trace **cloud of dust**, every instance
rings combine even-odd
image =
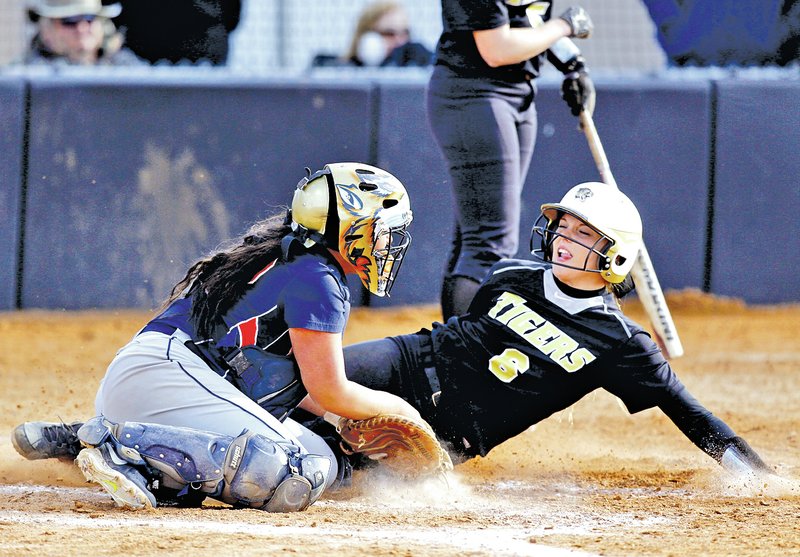
[[[12,446],[10,440],[0,439],[0,483],[9,484],[34,484],[77,487],[86,485],[86,481],[77,466],[68,460],[51,459],[45,460],[29,461],[18,455]]]
[[[457,508],[465,501],[476,497],[471,487],[462,481],[458,474],[450,472],[438,477],[415,481],[405,481],[379,470],[374,470],[361,479],[361,489],[363,493],[359,498],[368,501],[378,502],[382,505],[398,509],[410,510],[424,508],[436,508],[440,509]]]
[[[709,482],[709,487],[725,496],[734,497],[765,497],[776,498],[800,496],[800,480],[774,475],[740,474],[734,475],[722,470],[715,474]]]

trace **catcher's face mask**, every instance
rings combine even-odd
[[[349,234],[345,236],[344,240],[346,247],[346,257],[357,269],[360,278],[365,287],[372,293],[379,296],[388,296],[411,241],[411,236],[407,229],[407,225],[390,226],[381,219],[376,219],[371,226],[367,224],[363,230],[353,235]]]
[[[317,242],[337,251],[354,266],[364,287],[376,296],[388,296],[411,240],[407,228],[413,218],[406,189],[398,179],[382,169],[359,163],[333,163],[299,183],[292,205],[293,228],[305,230],[303,237],[306,247]]]

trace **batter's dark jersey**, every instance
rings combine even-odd
[[[527,11],[532,4],[536,4],[541,18],[544,22],[550,19],[552,8],[551,2],[527,0],[510,1],[496,0],[442,0],[442,17],[443,31],[438,42],[436,52],[436,64],[445,66],[461,77],[469,77],[506,82],[521,82],[539,75],[543,54],[519,63],[493,68],[488,65],[479,53],[472,32],[494,29],[507,24],[512,28],[532,27]]]
[[[639,326],[621,313],[612,295],[604,294],[586,298],[569,297],[557,286],[550,265],[522,260],[506,260],[495,265],[473,300],[468,314],[433,326],[432,337],[436,367],[442,388],[436,419],[439,429],[459,450],[469,454],[486,454],[490,449],[558,411],[565,409],[592,391],[601,388],[619,397],[632,414],[656,406],[670,407],[672,400],[693,401],[649,335]],[[681,407],[697,414],[707,422],[710,415],[702,406],[681,403]],[[725,427],[725,435],[733,434]]]

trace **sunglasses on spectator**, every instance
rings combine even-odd
[[[384,29],[382,30],[376,30],[377,33],[383,37],[388,38],[393,38],[402,36],[406,36],[410,33],[408,29],[402,29],[398,30],[394,29]]]
[[[91,14],[85,14],[63,18],[59,18],[60,23],[65,26],[69,27],[73,27],[77,26],[80,22],[86,22],[90,23],[94,21],[98,16]]]

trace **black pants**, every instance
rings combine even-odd
[[[346,372],[349,379],[370,388],[386,391],[401,397],[417,409],[422,417],[429,423],[440,439],[444,441],[454,463],[459,463],[475,455],[478,445],[465,443],[466,437],[475,438],[480,437],[471,429],[474,425],[469,419],[462,419],[462,412],[453,412],[452,385],[440,384],[436,371],[430,331],[424,330],[417,333],[392,337],[350,345],[344,348]],[[452,406],[447,409],[448,401]]]
[[[425,329],[417,333],[392,337],[349,345],[344,348],[345,367],[348,379],[372,389],[387,391],[403,398],[420,411],[421,416],[435,428],[436,416],[436,407],[434,403],[434,390],[438,390],[433,362],[430,332]]]
[[[484,279],[492,265],[501,259],[515,256],[518,249],[522,190],[529,168],[536,139],[537,117],[534,103],[535,87],[531,81],[516,83],[494,83],[487,79],[467,79],[459,77],[443,66],[436,66],[427,89],[427,113],[431,128],[447,164],[457,210],[452,250],[445,277],[466,277],[478,283]]]

